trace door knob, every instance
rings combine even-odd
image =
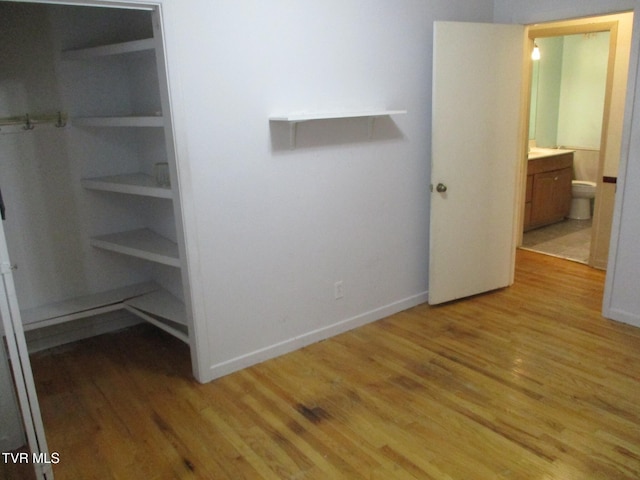
[[[436,187],[436,191],[440,193],[443,193],[447,191],[447,187],[446,185],[442,183],[438,183]]]

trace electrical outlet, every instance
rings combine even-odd
[[[334,283],[334,297],[336,300],[341,299],[344,297],[344,287],[343,282],[344,281],[340,280]]]

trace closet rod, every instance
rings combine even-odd
[[[9,126],[22,125],[22,130],[33,130],[36,124],[52,124],[56,127],[60,128],[66,126],[67,118],[67,114],[58,111],[56,114],[41,115],[31,116],[29,113],[22,116],[19,116],[0,118],[0,127],[5,126]]]

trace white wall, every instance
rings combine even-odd
[[[207,318],[206,337],[210,353],[211,377],[220,375],[426,300],[427,292],[432,21],[437,20],[492,21],[492,1],[338,0],[295,2],[287,0],[246,1],[164,0],[164,20],[169,70],[186,217],[195,227],[189,234],[191,271],[195,273],[196,312]],[[323,121],[299,125],[297,149],[288,149],[288,131],[267,121],[270,114],[306,110],[326,111],[380,107],[407,109],[409,114],[377,121],[373,141],[368,141],[366,119]],[[344,299],[334,300],[334,282],[344,281]]]
[[[538,78],[532,79],[532,91],[535,87],[537,94],[537,99],[535,123],[535,138],[537,146],[544,147],[558,147],[558,125],[561,85],[562,81],[562,67],[563,45],[562,37],[538,38],[537,43],[544,54],[536,63],[538,68]]]
[[[15,276],[17,290],[22,308],[28,308],[65,297],[87,280],[76,272],[82,271],[82,257],[76,254],[80,248],[80,236],[76,227],[78,220],[78,208],[71,189],[59,187],[71,185],[65,129],[43,126],[27,132],[5,127],[0,135],[0,185],[7,208],[7,217],[4,226],[12,262],[18,265]],[[28,5],[1,3],[0,26],[4,39],[0,44],[0,118],[29,114],[34,116],[53,113],[63,108],[53,63],[53,51],[46,12]],[[63,239],[57,249],[51,238]]]
[[[88,236],[115,231],[104,226],[123,216],[134,217],[136,213],[130,203],[105,202],[103,196],[92,194],[81,187],[79,178],[97,174],[87,166],[98,163],[102,165],[114,164],[130,150],[138,147],[112,149],[102,155],[86,138],[96,134],[71,127],[55,128],[51,125],[40,125],[28,133],[17,127],[3,127],[0,133],[0,186],[7,209],[7,218],[4,224],[11,260],[18,267],[14,274],[19,302],[22,310],[124,285],[146,278],[135,278],[130,259],[116,259],[112,256],[98,256],[87,240]],[[79,86],[88,77],[74,77],[71,62],[59,62],[59,53],[62,49],[52,22],[51,7],[26,3],[0,2],[0,27],[5,39],[0,46],[0,117],[11,117],[29,113],[33,116],[51,114],[61,110],[71,116],[86,113],[77,107],[94,108],[99,99],[88,97]],[[62,36],[73,36],[75,24],[64,24],[67,28]],[[104,74],[100,78],[101,82],[114,84],[118,80]],[[122,103],[112,93],[108,99],[111,104]],[[105,203],[115,204],[108,211]],[[87,25],[95,25],[95,21],[86,21]]]
[[[610,35],[607,31],[590,35],[569,35],[564,37],[562,76],[558,123],[558,145],[588,148],[596,150],[600,149],[608,64]]]
[[[533,88],[537,88],[537,112],[535,130],[535,138],[538,146],[545,147],[564,146],[574,148],[578,147],[598,150],[600,146],[607,75],[609,48],[609,32],[602,32],[590,35],[577,34],[558,37],[537,38],[536,42],[543,53],[541,59],[537,62],[539,69],[539,79],[533,78]]]

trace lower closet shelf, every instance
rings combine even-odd
[[[183,341],[188,344],[187,318],[184,303],[154,282],[145,282],[94,294],[73,298],[68,300],[21,311],[23,327],[25,331],[33,330],[123,309],[128,311]]]
[[[153,282],[145,282],[94,294],[77,297],[63,301],[23,310],[21,312],[23,327],[25,331],[41,328],[121,309],[125,300],[159,290],[159,286]]]
[[[189,343],[185,305],[181,301],[165,290],[159,290],[138,297],[132,298],[124,302],[125,309],[188,344]]]
[[[150,261],[174,267],[180,267],[180,263],[177,244],[147,228],[143,228],[136,230],[104,235],[91,238],[90,243],[92,246],[115,252],[140,258]]]
[[[183,302],[165,290],[157,290],[143,295],[131,298],[125,301],[125,305],[130,306],[134,308],[166,319],[178,324],[186,326],[187,324],[186,311]]]

